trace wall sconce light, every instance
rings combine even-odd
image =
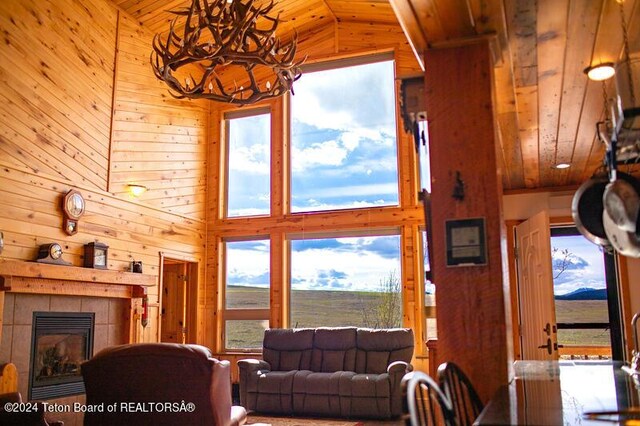
[[[615,75],[615,68],[614,63],[610,62],[606,62],[593,66],[587,67],[584,71],[590,80],[597,81],[603,81],[608,79]]]
[[[137,184],[128,184],[127,187],[128,191],[132,196],[137,197],[141,196],[144,193],[149,189],[145,186]]]

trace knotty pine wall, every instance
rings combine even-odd
[[[0,45],[0,229],[4,234],[5,247],[1,257],[29,261],[35,259],[39,244],[57,241],[65,247],[64,259],[80,267],[83,263],[83,244],[96,240],[109,244],[109,270],[126,270],[131,260],[142,260],[145,274],[159,275],[160,251],[167,257],[201,263],[199,283],[204,286],[205,221],[206,125],[208,104],[174,100],[155,78],[149,64],[152,34],[137,25],[134,20],[105,0],[9,0],[0,2],[0,24],[3,39]],[[61,198],[71,187],[80,190],[86,199],[86,212],[80,221],[78,234],[69,237],[62,230]],[[154,341],[158,339],[159,289],[150,289],[150,324],[139,331],[139,340]],[[128,182],[145,184],[150,190],[138,199],[131,198],[125,191]]]

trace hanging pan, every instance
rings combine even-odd
[[[593,243],[605,247],[611,247],[604,228],[603,221],[603,210],[604,212],[603,198],[604,192],[609,182],[608,176],[604,175],[595,175],[580,186],[574,195],[572,203],[572,217],[579,232],[586,238]]]
[[[635,258],[640,258],[640,182],[632,176],[618,171],[617,179],[607,185],[603,197],[604,210],[603,215],[603,223],[607,237],[613,247],[622,255]]]

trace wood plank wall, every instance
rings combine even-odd
[[[111,178],[109,191],[123,197],[127,196],[127,184],[132,182],[147,186],[150,190],[140,197],[141,201],[164,210],[195,217],[203,217],[205,208],[206,166],[206,123],[210,103],[203,101],[177,100],[170,95],[166,86],[154,76],[149,60],[153,36],[124,13],[120,13],[117,63],[111,163]]]
[[[167,257],[200,263],[199,284],[204,287],[206,135],[207,107],[200,104],[172,99],[155,79],[148,64],[152,34],[138,26],[132,19],[105,0],[11,0],[0,2],[0,25],[4,39],[0,46],[0,201],[0,231],[4,232],[5,247],[1,257],[28,261],[35,259],[38,245],[54,241],[61,242],[65,252],[63,258],[77,266],[83,265],[83,244],[97,240],[109,245],[109,269],[126,270],[133,259],[143,261],[144,273],[159,275],[159,252]],[[62,230],[61,198],[71,188],[80,189],[86,200],[86,212],[80,220],[78,234],[69,237]],[[139,330],[141,341],[158,341],[159,305],[159,287],[150,289],[150,326]],[[152,189],[136,201],[124,192],[124,184],[137,179]]]

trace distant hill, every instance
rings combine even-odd
[[[564,295],[556,295],[555,298],[557,300],[606,300],[607,298],[606,289],[580,288],[572,292]]]

